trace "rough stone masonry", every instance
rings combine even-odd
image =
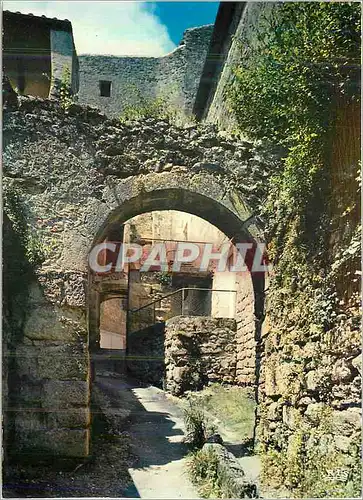
[[[200,390],[207,384],[211,382],[230,383],[236,383],[236,359],[237,355],[236,334],[236,321],[230,318],[190,317],[177,316],[167,321],[165,329],[165,363],[166,367],[165,380],[166,389],[176,396],[180,395],[189,390]]]
[[[79,69],[80,85],[78,97],[80,104],[94,106],[101,110],[111,117],[119,117],[126,108],[133,106],[137,108],[158,98],[162,98],[167,106],[184,113],[190,116],[213,29],[213,25],[208,25],[186,30],[182,40],[176,49],[163,57],[124,57],[93,55],[85,55],[79,56]],[[108,82],[110,87],[109,95],[101,95],[100,88],[100,81]]]
[[[271,160],[264,159],[262,150],[247,142],[239,142],[220,134],[212,127],[194,125],[178,128],[165,121],[152,119],[125,124],[112,120],[92,109],[72,104],[66,111],[58,102],[27,97],[5,102],[3,138],[3,151],[5,212],[9,218],[9,231],[5,232],[5,240],[19,241],[16,252],[9,250],[5,256],[5,265],[9,270],[6,311],[8,330],[3,354],[11,366],[11,395],[5,417],[12,431],[12,453],[69,456],[86,456],[89,452],[90,410],[89,406],[90,384],[90,354],[88,346],[98,333],[92,327],[87,257],[92,245],[106,235],[109,228],[120,228],[125,220],[141,212],[166,208],[193,212],[218,226],[230,237],[259,240],[259,232],[251,212],[263,189],[264,177],[271,166]],[[253,340],[256,326],[255,319],[261,312],[252,304],[247,332]],[[16,280],[19,290],[13,288],[13,267],[21,274]],[[237,364],[243,361],[243,355],[237,354]],[[256,304],[252,294],[249,303]]]

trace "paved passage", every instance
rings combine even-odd
[[[154,387],[137,387],[120,379],[97,377],[98,383],[106,389],[111,389],[114,395],[117,390],[120,394],[120,399],[125,401],[130,408],[129,425],[128,430],[132,438],[133,453],[139,458],[129,471],[134,484],[124,493],[124,497],[159,498],[172,498],[190,499],[199,498],[197,491],[188,478],[185,472],[185,458],[188,452],[187,446],[183,443],[184,429],[181,409],[167,398],[164,392]]]

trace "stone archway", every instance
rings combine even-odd
[[[191,176],[184,172],[170,172],[159,174],[150,174],[139,177],[132,177],[120,182],[112,191],[112,197],[117,200],[106,214],[98,212],[99,229],[93,241],[92,246],[106,239],[123,241],[123,224],[136,215],[157,210],[175,210],[187,212],[200,217],[214,225],[236,244],[249,242],[253,243],[260,242],[257,229],[238,192],[231,191],[227,194],[220,183],[210,174],[201,172]],[[260,331],[263,315],[264,276],[260,273],[252,275],[244,273],[243,280],[240,276],[237,282],[237,293],[236,316],[237,326],[236,381],[241,384],[254,386],[258,377],[259,365],[259,347]],[[90,276],[88,305],[89,315],[89,340],[91,349],[97,352],[99,345],[99,313],[100,295]]]
[[[23,240],[28,245],[26,252],[33,270],[26,285],[27,304],[20,322],[14,308],[12,320],[17,327],[16,342],[9,341],[9,355],[14,361],[18,391],[8,415],[14,430],[14,453],[82,457],[89,453],[90,416],[90,367],[88,338],[90,287],[88,280],[88,254],[93,245],[111,230],[119,231],[120,222],[138,213],[159,209],[178,209],[199,215],[219,228],[235,241],[261,241],[252,208],[258,198],[264,180],[250,173],[263,161],[261,153],[251,144],[226,138],[210,127],[194,126],[179,128],[158,120],[125,124],[112,120],[94,110],[73,105],[65,112],[56,102],[22,98],[20,107],[4,112],[4,183],[10,191],[5,211],[14,225],[24,231]],[[263,276],[253,276],[246,290],[240,294],[240,305],[250,312],[240,320],[241,330],[250,333],[243,337],[241,352],[256,351],[263,308]],[[257,367],[254,360],[249,368],[241,353],[239,383],[254,383]],[[42,407],[42,412],[34,411],[34,407]]]

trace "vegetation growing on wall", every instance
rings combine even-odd
[[[178,109],[173,105],[171,104],[170,97],[177,89],[171,88],[156,97],[145,97],[137,86],[133,85],[128,88],[127,95],[129,103],[126,105],[120,117],[121,122],[134,121],[150,118],[162,120],[179,125],[193,121],[192,117],[187,117],[182,109]]]
[[[326,355],[333,360],[349,346],[351,355],[359,347],[358,304],[357,298],[360,243],[358,163],[360,154],[359,127],[360,3],[286,2],[263,12],[256,28],[242,39],[240,62],[235,69],[235,80],[228,90],[227,97],[240,129],[252,138],[281,146],[285,152],[281,165],[266,187],[267,198],[260,211],[266,223],[265,232],[270,258],[274,266],[274,275],[269,288],[269,305],[270,337],[281,358],[289,362],[294,377],[281,398],[296,406],[304,387],[304,377],[311,359],[298,355],[295,346],[303,346],[308,342],[317,342],[319,353],[315,368],[319,369]],[[297,425],[288,445],[279,445],[266,439],[261,430],[261,444],[267,472],[277,466],[281,481],[297,495],[330,496],[335,485],[323,484],[326,450],[316,447],[314,458],[305,446],[309,436],[303,422]],[[345,491],[340,482],[337,496],[359,494],[359,473],[350,465],[350,474]],[[331,365],[319,390],[324,402],[330,404],[332,383]],[[264,477],[268,482],[273,475],[269,471]],[[335,462],[341,459],[335,453]],[[354,461],[360,460],[357,452]],[[300,461],[304,466],[295,467]]]
[[[66,112],[74,102],[74,99],[71,86],[71,72],[69,66],[64,66],[62,74],[62,78],[60,82],[60,90],[59,88],[60,95],[59,97],[61,106]]]
[[[21,191],[11,184],[4,187],[4,211],[11,221],[13,230],[16,234],[18,238],[28,263],[34,268],[40,264],[44,258],[44,254],[43,247],[38,236],[37,235],[28,224],[25,205],[22,200]]]
[[[312,225],[320,215],[314,208],[324,209],[324,203],[315,206],[311,205],[317,196],[323,197],[329,170],[329,150],[331,135],[334,131],[335,120],[340,108],[359,99],[360,23],[360,5],[344,3],[309,3],[284,3],[276,9],[266,12],[259,23],[255,41],[241,40],[241,46],[245,48],[243,61],[235,70],[236,81],[229,91],[229,102],[242,130],[248,132],[251,137],[283,145],[287,151],[282,170],[276,173],[269,188],[274,188],[264,209],[269,223],[268,230],[269,240],[277,232],[275,237],[276,243],[283,243],[279,238],[295,218],[302,229]],[[280,249],[280,245],[274,251],[275,257]]]

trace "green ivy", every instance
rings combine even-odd
[[[360,227],[355,223],[359,209],[359,186],[357,181],[357,200],[350,200],[343,213],[334,214],[336,201],[332,199],[331,170],[331,146],[336,134],[336,121],[340,109],[357,104],[360,94],[358,89],[360,54],[360,3],[345,3],[285,2],[280,4],[266,5],[261,11],[258,21],[239,39],[240,53],[239,61],[234,68],[234,80],[227,90],[226,97],[240,131],[254,139],[281,146],[285,154],[266,186],[266,200],[260,211],[266,224],[265,233],[270,259],[274,265],[274,275],[270,290],[276,302],[286,288],[294,297],[293,302],[302,301],[308,313],[321,311],[320,326],[326,328],[333,325],[332,317],[327,318],[326,298],[330,300],[332,314],[337,303],[334,288],[344,274],[358,286],[358,278],[355,274],[358,267]],[[340,234],[339,250],[332,253],[329,238],[333,228]],[[342,188],[337,195],[345,201]],[[355,169],[348,167],[355,173],[359,167],[357,158]],[[317,289],[321,291],[320,298]]]
[[[266,199],[259,212],[265,222],[265,236],[274,270],[269,287],[268,301],[269,305],[270,335],[280,339],[280,355],[297,364],[292,348],[312,340],[318,344],[322,356],[324,349],[338,353],[343,341],[341,335],[343,324],[339,319],[340,311],[346,313],[345,318],[357,315],[357,305],[351,312],[348,299],[354,301],[358,282],[360,227],[357,223],[359,211],[359,183],[354,177],[358,169],[359,150],[351,166],[351,157],[339,166],[346,169],[346,177],[356,190],[354,201],[344,193],[344,186],[334,187],[332,180],[333,169],[337,161],[332,154],[332,145],[339,131],[336,127],[342,109],[357,109],[359,105],[360,26],[361,10],[360,3],[336,2],[283,2],[264,5],[256,23],[250,26],[238,42],[240,54],[234,69],[234,78],[226,93],[226,100],[241,134],[262,142],[279,146],[284,152],[280,164],[266,184]],[[323,480],[315,463],[325,463],[324,453],[307,451],[304,443],[310,431],[298,425],[295,432],[290,434],[290,452],[273,446],[268,429],[261,431],[265,479],[269,481],[274,473],[297,496],[337,496]],[[356,476],[346,484],[333,485],[342,494],[360,494]],[[295,385],[281,398],[293,404],[300,386],[297,376]],[[355,331],[346,328],[351,346],[356,342]],[[326,380],[327,388],[322,394],[329,405],[330,380]],[[346,287],[347,282],[351,284],[349,294],[338,288],[339,283]],[[332,250],[331,237],[333,230],[338,242]],[[306,370],[303,357],[298,367],[302,373]],[[333,458],[339,465],[339,455]],[[318,366],[321,359],[314,359]]]
[[[323,194],[322,183],[326,176],[324,169],[328,144],[336,106],[339,99],[357,100],[359,96],[356,65],[360,63],[360,4],[341,3],[285,2],[274,8],[268,7],[262,13],[256,26],[239,41],[241,49],[240,61],[234,70],[235,78],[227,93],[228,102],[241,130],[253,138],[284,146],[288,150],[280,171],[276,173],[272,180],[269,200],[264,210],[273,222],[270,228],[272,232],[298,214],[303,218],[308,200]]]
[[[67,111],[74,102],[74,98],[71,85],[71,72],[69,67],[65,66],[63,69],[62,76],[60,83],[60,103],[62,108]]]
[[[27,221],[26,208],[22,198],[21,191],[11,184],[4,187],[3,197],[4,195],[4,211],[9,218],[12,224],[12,228],[17,235],[20,243],[24,249],[25,257],[30,265],[34,269],[42,263],[44,259],[44,250],[43,245],[38,235],[31,228]]]

